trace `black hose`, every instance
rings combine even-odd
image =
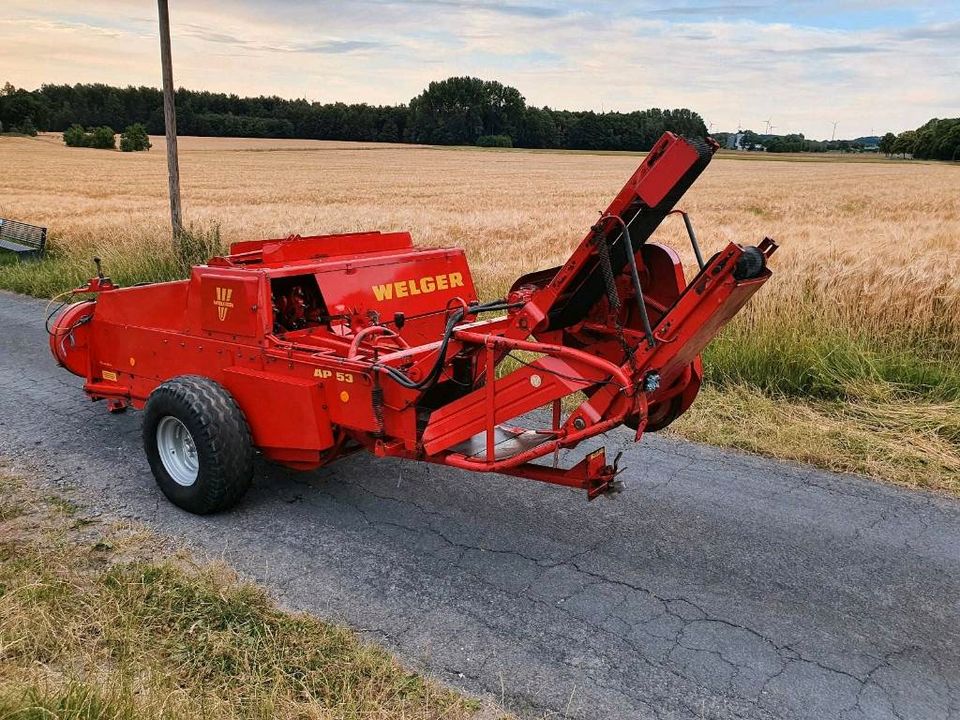
[[[497,300],[485,304],[457,309],[448,319],[438,352],[437,358],[429,373],[421,381],[413,381],[399,369],[388,366],[375,365],[375,370],[382,370],[397,382],[406,388],[420,390],[429,388],[438,380],[446,363],[446,351],[456,325],[460,323],[466,316],[487,312],[506,310],[512,307],[517,307],[520,303],[508,303],[503,300]]]
[[[45,323],[45,329],[48,335],[54,335],[54,333],[50,326],[50,321],[65,307],[70,303],[75,293],[70,293],[69,297],[61,302],[57,307],[46,316]]]

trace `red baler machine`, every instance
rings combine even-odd
[[[688,219],[682,212],[701,269],[688,284],[676,252],[647,240],[709,162],[718,145],[711,140],[693,141],[667,133],[662,137],[563,266],[522,276],[503,299],[479,303],[463,249],[413,247],[409,233],[370,232],[233,243],[230,254],[193,268],[188,280],[119,288],[101,274],[76,291],[96,298],[67,305],[50,324],[50,348],[59,363],[85,380],[84,391],[114,411],[145,407],[143,434],[147,456],[161,489],[174,503],[199,514],[224,509],[239,500],[251,482],[255,449],[271,460],[305,471],[355,450],[483,472],[495,472],[585,489],[590,498],[616,489],[617,463],[609,464],[601,448],[571,467],[557,467],[557,452],[623,424],[640,434],[663,428],[690,407],[702,381],[701,350],[771,275],[765,263],[777,246],[767,238],[755,247],[732,243],[704,262]]]

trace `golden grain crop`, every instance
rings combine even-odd
[[[476,278],[487,295],[499,294],[518,274],[562,262],[639,162],[637,155],[486,151],[310,141],[183,138],[179,141],[186,221],[220,224],[226,240],[369,229],[409,229],[419,245],[460,245],[467,249]],[[795,297],[800,288],[820,294],[831,312],[852,313],[862,320],[909,325],[929,322],[933,303],[960,297],[960,167],[935,164],[884,162],[808,162],[730,159],[720,156],[681,202],[691,212],[704,247],[714,250],[729,240],[752,243],[770,234],[783,246],[774,261],[781,277],[765,291],[764,306]],[[124,154],[64,147],[56,134],[33,139],[0,138],[0,215],[43,224],[64,243],[109,250],[109,245],[163,240],[167,220],[165,158],[162,137],[149,153]],[[660,234],[671,241],[682,239],[678,220]],[[939,309],[956,317],[957,304]]]

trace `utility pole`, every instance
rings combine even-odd
[[[176,127],[176,115],[172,67],[168,4],[166,0],[158,0],[160,41],[161,54],[164,107],[170,210],[174,245],[183,231],[181,208],[179,172]]]

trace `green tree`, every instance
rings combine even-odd
[[[751,150],[755,144],[765,145],[764,138],[754,131],[748,129],[742,131],[741,146],[747,150]]]
[[[952,119],[932,119],[915,131],[915,140],[912,151],[913,157],[920,159],[960,160],[960,118]]]
[[[80,125],[74,124],[62,134],[66,145],[73,147],[88,147],[100,149],[116,149],[115,134],[112,128],[105,126],[84,130]]]
[[[113,129],[107,126],[101,126],[93,129],[90,146],[99,149],[116,149],[116,144],[115,133]]]
[[[86,133],[83,127],[77,124],[73,124],[68,129],[63,132],[63,139],[65,144],[70,147],[83,147],[87,146],[86,137]]]
[[[425,91],[410,101],[410,138],[416,142],[447,145],[458,144],[474,145],[480,135],[506,135],[512,138],[517,135],[525,110],[525,100],[518,90],[495,81],[487,81],[471,77],[454,77],[438,82],[431,82]]]
[[[35,137],[38,133],[31,116],[26,116],[21,122],[18,127],[19,132],[28,136]]]
[[[953,120],[950,128],[946,130],[940,142],[939,151],[939,155],[940,159],[955,161],[960,160],[960,118]]]
[[[150,150],[151,144],[145,126],[141,123],[136,123],[127,127],[121,135],[120,144],[120,151],[127,152]]]
[[[491,147],[510,148],[514,146],[509,135],[483,135],[478,138],[475,144],[480,147]]]
[[[594,150],[609,149],[622,149],[619,145],[618,137],[614,130],[613,124],[608,116],[591,112],[578,113],[576,118],[571,122],[567,135],[567,147],[574,149]]]
[[[892,155],[897,138],[895,134],[891,132],[887,132],[881,139],[879,143],[879,151],[888,156]]]
[[[913,130],[901,132],[897,137],[893,147],[893,153],[903,156],[909,154],[913,154],[917,139],[917,131]]]
[[[381,142],[386,142],[395,143],[400,141],[400,132],[396,123],[392,118],[388,118],[384,123],[377,136],[377,140]]]
[[[48,112],[48,102],[38,93],[16,88],[8,82],[0,92],[0,120],[9,131],[22,130],[21,126],[29,118],[26,129],[47,128]]]
[[[516,144],[522,147],[535,148],[552,148],[557,147],[560,139],[560,134],[552,111],[548,107],[540,108],[531,107],[526,110],[522,120]]]

